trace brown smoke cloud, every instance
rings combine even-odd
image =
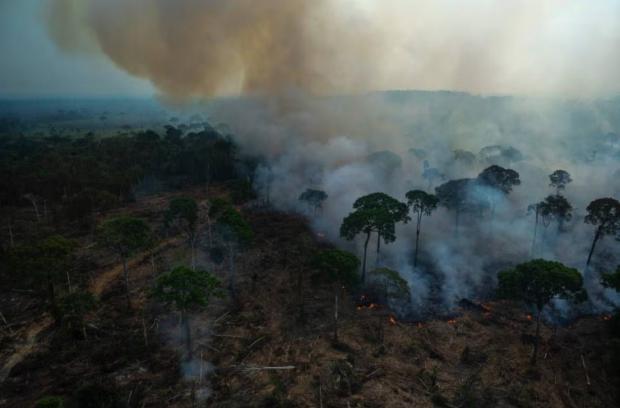
[[[466,1],[426,0],[48,0],[48,17],[51,36],[63,49],[70,50],[99,49],[120,67],[133,75],[150,80],[163,94],[178,98],[211,96],[226,94],[279,94],[292,88],[315,94],[352,92],[380,89],[446,89],[485,93],[550,94],[577,96],[598,96],[620,92],[620,4],[614,0],[591,2],[579,0],[470,0]]]
[[[84,49],[83,44],[77,44],[74,39],[88,37],[115,63],[133,75],[151,80],[156,87],[166,94],[175,97],[209,96],[231,93],[278,93],[291,87],[313,93],[322,93],[335,88],[343,89],[354,88],[356,66],[349,66],[355,60],[368,60],[373,52],[373,34],[367,24],[364,31],[358,26],[364,22],[341,15],[324,0],[99,0],[54,0],[48,12],[51,36],[63,48],[69,50]]]

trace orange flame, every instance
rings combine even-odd
[[[457,320],[455,319],[451,319],[447,321],[447,323],[452,325],[457,323]]]
[[[532,321],[533,320],[533,316],[530,314],[529,313],[526,317],[526,318],[528,321]]]
[[[397,320],[392,316],[390,316],[389,319],[390,324],[395,325],[397,324]]]

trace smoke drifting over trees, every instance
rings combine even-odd
[[[614,94],[620,83],[620,49],[617,45],[619,4],[611,2],[545,1],[469,2],[460,9],[451,1],[364,1],[244,0],[210,1],[188,0],[53,0],[48,10],[51,37],[65,50],[102,52],[128,73],[150,80],[162,94],[177,101],[241,93],[247,98],[210,101],[199,107],[215,123],[226,123],[246,152],[264,156],[270,166],[259,167],[254,187],[280,209],[302,211],[298,197],[308,188],[324,191],[329,197],[312,221],[315,229],[354,253],[363,253],[363,239],[349,243],[340,239],[337,229],[357,198],[380,191],[405,202],[405,192],[416,189],[435,194],[434,188],[451,180],[476,179],[481,172],[493,165],[518,172],[519,187],[511,191],[468,182],[468,198],[490,205],[460,214],[459,235],[454,235],[454,214],[441,206],[425,221],[424,244],[414,269],[415,228],[397,224],[395,242],[382,248],[381,266],[399,271],[410,283],[413,303],[452,305],[463,297],[484,296],[494,287],[497,271],[530,260],[531,253],[584,270],[593,231],[584,221],[587,205],[594,199],[619,195],[620,189],[615,174],[620,168],[620,99],[566,101],[539,97],[543,95],[589,97]],[[549,185],[549,175],[558,168],[569,172],[573,181],[563,193],[572,207],[572,217],[556,229],[539,225],[536,248],[531,248],[535,219],[527,216],[528,206],[561,191]],[[479,93],[534,94],[538,97],[480,97],[451,92],[413,92],[363,93],[372,90],[404,88],[462,90]],[[610,270],[618,263],[616,242],[610,238],[599,243],[594,267]],[[359,96],[333,96],[359,92]],[[618,298],[606,292],[612,303]]]

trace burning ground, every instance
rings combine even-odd
[[[82,384],[94,382],[103,390],[100,395],[112,394],[132,407],[176,407],[207,406],[392,407],[406,406],[483,407],[610,407],[618,404],[619,375],[612,345],[611,324],[602,317],[584,317],[565,327],[543,327],[541,357],[537,368],[530,367],[529,358],[534,324],[523,309],[508,303],[462,301],[449,318],[416,322],[399,321],[387,306],[374,303],[357,292],[342,300],[339,342],[332,342],[333,294],[329,286],[313,283],[313,270],[305,265],[308,254],[330,245],[313,233],[303,217],[262,209],[243,209],[256,234],[256,245],[239,258],[239,305],[233,308],[227,299],[213,303],[207,311],[193,315],[196,346],[192,363],[182,364],[178,319],[145,296],[154,276],[149,254],[136,256],[131,285],[135,297],[133,312],[127,313],[120,280],[108,280],[114,265],[101,265],[95,252],[93,283],[108,281],[102,288],[100,306],[87,320],[87,339],[71,342],[61,341],[67,335],[49,327],[34,335],[33,347],[11,371],[2,385],[1,407],[27,406],[43,395],[70,395]],[[3,294],[3,313],[8,323],[3,325],[2,361],[21,350],[20,345],[45,316],[34,313],[37,309],[29,295],[10,291]],[[161,214],[169,195],[140,200],[125,211],[148,218],[155,227],[161,222]],[[169,244],[158,249],[154,257],[157,271],[188,256],[182,245]],[[217,275],[225,279],[224,268],[211,265]],[[200,251],[200,262],[210,265],[207,254]],[[198,200],[208,198],[200,190],[193,193]]]

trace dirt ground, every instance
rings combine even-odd
[[[120,407],[548,407],[620,407],[620,387],[617,356],[618,345],[609,332],[607,316],[583,317],[566,328],[543,327],[539,360],[535,368],[529,364],[535,322],[517,305],[499,302],[465,303],[455,318],[400,323],[386,307],[359,305],[356,295],[345,296],[341,306],[338,343],[333,341],[333,292],[329,286],[315,283],[306,259],[315,250],[329,245],[313,234],[303,217],[256,208],[243,210],[255,233],[254,245],[240,252],[236,260],[238,302],[232,303],[229,297],[214,301],[206,310],[192,314],[194,344],[193,359],[185,362],[177,315],[149,299],[148,293],[156,276],[174,265],[188,261],[189,255],[182,236],[165,236],[155,249],[135,256],[130,263],[131,311],[126,308],[118,259],[94,248],[87,250],[97,265],[87,280],[89,289],[99,298],[97,310],[87,318],[86,337],[57,328],[33,295],[2,289],[0,304],[0,407],[30,407],[41,396],[58,395],[74,401],[77,390],[96,385],[100,395],[112,394]],[[163,212],[170,194],[142,200],[123,210],[146,218],[156,230],[161,227]],[[199,246],[199,264],[227,282],[228,264],[212,262],[206,236]],[[199,201],[209,198],[200,190],[191,192]]]

